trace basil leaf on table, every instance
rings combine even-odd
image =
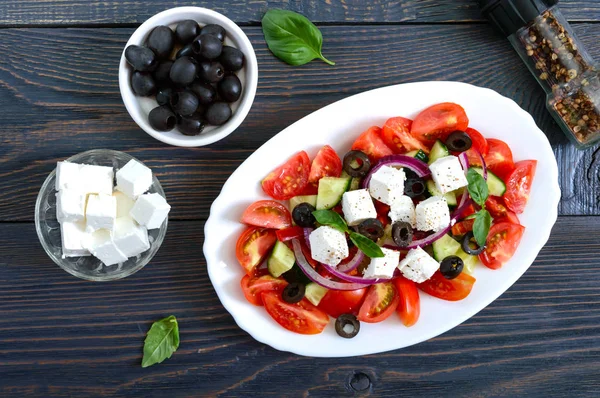
[[[492,219],[490,214],[487,210],[483,209],[476,213],[475,221],[473,225],[473,234],[477,244],[481,247],[485,245],[489,232],[491,225]]]
[[[268,11],[263,17],[262,24],[263,33],[268,46],[271,52],[278,58],[289,64],[294,66],[306,64],[316,58],[318,58],[330,65],[335,65],[335,63],[325,58],[322,54],[322,44],[323,40],[321,32],[312,22],[302,15],[291,11],[278,9],[273,9]]]
[[[358,233],[350,231],[349,234],[351,240],[356,246],[360,250],[367,256],[371,258],[375,258],[384,257],[384,254],[380,247],[374,242],[368,238]]]
[[[483,206],[489,195],[488,190],[487,184],[485,180],[477,171],[471,168],[467,171],[468,191],[471,197],[478,205]]]
[[[317,210],[312,213],[316,220],[319,224],[326,225],[336,229],[342,232],[347,232],[348,228],[345,221],[339,214],[334,211],[330,210]]]
[[[147,334],[144,344],[142,364],[143,368],[162,362],[170,357],[179,347],[179,332],[178,323],[174,315],[170,316],[153,323]]]

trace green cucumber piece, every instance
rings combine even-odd
[[[447,199],[446,200],[449,206],[456,206],[457,204],[457,200],[454,191],[449,192],[443,195],[441,193],[437,188],[436,183],[432,180],[427,180],[426,183],[427,190],[428,190],[431,196],[442,196]]]
[[[439,239],[433,242],[432,246],[433,250],[433,255],[436,260],[440,262],[445,258],[451,255],[455,255],[461,248],[460,243],[453,239],[450,235],[446,234]]]
[[[506,190],[506,186],[504,182],[500,178],[490,171],[488,169],[487,174],[487,183],[489,194],[493,196],[503,196]],[[483,175],[483,169],[479,167],[471,167],[481,175]]]
[[[296,196],[291,198],[290,201],[290,212],[292,212],[296,206],[302,203],[308,203],[315,207],[316,207],[317,199],[317,195],[302,195],[300,196]]]
[[[305,287],[305,296],[313,305],[317,306],[325,295],[329,290],[326,288],[317,284],[318,283],[310,282]]]
[[[470,255],[463,251],[462,248],[458,248],[460,249],[456,252],[456,255],[462,259],[464,265],[463,272],[465,272],[471,275],[472,275],[476,266],[478,262],[478,257],[476,256]]]
[[[441,141],[437,140],[434,144],[430,152],[429,156],[429,160],[428,164],[430,165],[438,159],[444,157],[449,156],[449,151],[445,144],[444,145]]]
[[[360,189],[361,178],[355,177],[353,179],[352,177],[350,184],[349,191]]]
[[[426,163],[430,162],[429,161],[429,157],[424,151],[419,149],[420,150],[414,150],[409,152],[404,155],[408,156],[413,157]]]
[[[290,249],[283,243],[277,240],[276,243],[267,261],[267,267],[270,274],[274,277],[279,277],[284,273],[290,270],[294,266],[295,260],[294,252]]]
[[[351,180],[350,178],[323,177],[319,181],[318,192],[317,196],[316,209],[320,210],[325,209],[330,209],[337,205],[341,200],[344,193],[349,189]]]

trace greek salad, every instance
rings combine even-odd
[[[469,126],[469,120],[464,109],[456,103],[440,103],[423,110],[413,121],[399,116],[391,118],[381,127],[371,127],[357,138],[348,152],[341,157],[328,144],[321,148],[312,162],[305,151],[300,151],[265,177],[261,183],[263,191],[273,200],[260,200],[248,206],[240,221],[247,226],[237,241],[236,257],[246,273],[240,282],[244,295],[251,304],[264,307],[271,317],[284,328],[300,334],[316,334],[323,331],[331,317],[335,318],[335,330],[341,337],[352,338],[358,333],[362,322],[372,323],[381,322],[396,312],[405,326],[412,326],[418,321],[420,313],[420,294],[427,294],[443,300],[458,301],[468,296],[476,281],[472,273],[479,263],[491,269],[498,269],[511,258],[517,249],[525,229],[517,217],[526,207],[537,164],[536,160],[514,161],[509,145],[499,139],[487,138]]]

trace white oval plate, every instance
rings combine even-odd
[[[231,313],[238,325],[257,340],[280,350],[308,356],[323,357],[342,357],[371,354],[405,347],[430,339],[455,327],[479,312],[509,288],[530,266],[548,239],[556,219],[560,193],[557,164],[547,138],[537,127],[532,117],[514,102],[491,90],[455,82],[422,82],[385,87],[355,95],[325,107],[300,120],[272,138],[247,159],[230,177],[212,206],[205,228],[204,252],[211,281],[224,307]],[[480,131],[484,136],[503,139],[510,147],[515,160],[538,159],[538,165],[528,205],[520,220],[526,228],[521,244],[512,259],[500,269],[493,271],[480,264],[475,271],[476,282],[470,295],[460,302],[446,302],[421,293],[421,314],[416,326],[406,328],[395,315],[378,324],[362,324],[360,333],[354,339],[345,339],[336,335],[332,319],[322,334],[308,336],[289,332],[272,320],[263,307],[254,306],[246,301],[240,287],[240,281],[244,274],[235,257],[235,242],[245,226],[238,222],[245,208],[256,200],[267,198],[260,186],[261,179],[296,152],[303,149],[312,157],[324,144],[330,144],[342,157],[361,132],[374,125],[382,126],[387,118],[394,116],[414,117],[423,109],[438,102],[456,102],[464,107],[470,119],[470,126]]]

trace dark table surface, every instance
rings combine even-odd
[[[600,383],[600,250],[599,155],[596,149],[577,151],[567,141],[544,108],[544,96],[506,40],[481,19],[474,0],[238,0],[174,1],[2,0],[0,10],[0,244],[0,396],[269,396],[345,396],[349,395],[432,396],[597,396]],[[558,162],[562,192],[558,221],[547,245],[525,275],[499,299],[464,324],[436,338],[402,350],[368,356],[339,359],[313,359],[280,352],[259,343],[237,327],[218,300],[208,278],[202,252],[203,228],[210,206],[226,179],[249,154],[292,122],[332,102],[363,91],[387,85],[425,80],[455,80],[491,88],[511,98],[532,115],[552,144]],[[243,125],[231,136],[209,147],[188,149],[167,146],[149,137],[131,120],[122,103],[118,89],[117,66],[125,42],[138,25],[157,12],[180,5],[200,5],[222,12],[241,25],[256,49],[261,77],[254,106]],[[166,242],[149,266],[123,281],[93,284],[70,276],[49,260],[37,240],[33,222],[34,201],[40,186],[57,161],[92,148],[109,148],[128,152],[146,162],[158,175],[173,207]],[[259,22],[264,12],[273,6],[302,12],[318,24],[324,35],[324,54],[338,63],[333,69],[319,61],[293,68],[275,59],[266,48]],[[170,360],[150,368],[140,368],[143,340],[151,322],[173,313],[181,326],[181,347]],[[600,3],[596,0],[562,0],[561,7],[591,54],[600,60]],[[349,382],[362,372],[372,380],[366,391],[355,392]]]

